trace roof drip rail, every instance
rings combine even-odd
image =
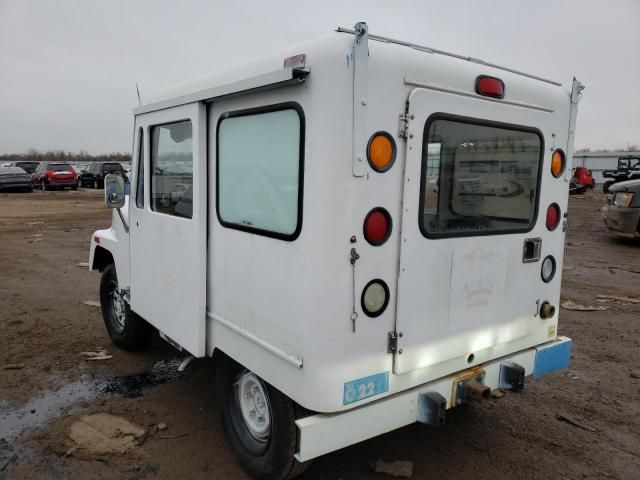
[[[304,83],[310,72],[309,68],[301,69],[289,67],[285,68],[247,78],[241,80],[220,85],[188,94],[145,105],[134,109],[134,115],[137,115],[195,102],[210,102],[223,97],[246,94],[252,92],[272,89],[292,85],[298,85]]]
[[[428,53],[443,55],[463,60],[498,69],[522,76],[558,86],[562,85],[561,83],[541,77],[529,74],[513,69],[484,61],[484,60],[468,56],[465,56],[413,43],[391,38],[370,34],[367,37],[372,40],[387,43],[391,43],[404,46]],[[356,32],[352,29],[341,27],[339,27],[335,30],[342,33],[355,34]]]

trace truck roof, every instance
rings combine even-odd
[[[164,108],[227,95],[257,88],[263,83],[294,80],[292,70],[283,69],[284,58],[303,53],[307,55],[307,67],[313,67],[313,55],[339,53],[343,59],[345,48],[353,42],[354,30],[339,27],[336,31],[297,45],[275,54],[266,55],[234,67],[222,69],[212,73],[199,76],[160,90],[155,94],[149,95],[146,102],[134,110],[135,115]],[[405,84],[414,85],[411,80],[422,79],[420,73],[429,71],[428,78],[446,87],[459,88],[462,84],[457,81],[482,68],[482,72],[510,79],[512,84],[517,82],[518,98],[534,107],[545,104],[540,101],[549,95],[549,88],[539,88],[543,85],[556,89],[563,85],[558,82],[487,62],[478,59],[395,39],[369,34],[369,39],[376,43],[370,44],[370,52],[374,51],[381,61],[388,61],[393,68],[402,67],[405,72],[415,71],[415,77],[405,78]]]

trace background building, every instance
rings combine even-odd
[[[640,156],[640,151],[612,151],[608,152],[600,152],[574,153],[573,158],[573,167],[583,166],[590,169],[596,182],[600,184],[604,182],[602,175],[603,170],[613,169],[617,168],[617,161],[618,157],[628,155],[635,155]]]

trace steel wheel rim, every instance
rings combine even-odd
[[[109,295],[111,299],[112,313],[112,318],[114,321],[114,326],[119,334],[124,331],[126,323],[126,303],[120,290],[116,282],[111,282],[109,290]]]
[[[235,384],[236,390],[236,400],[239,406],[241,416],[248,431],[255,439],[262,441],[268,439],[271,433],[271,408],[268,396],[263,383],[253,372],[245,371],[240,376]]]

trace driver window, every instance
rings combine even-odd
[[[190,119],[182,121],[151,127],[151,192],[151,209],[160,213],[192,219],[193,158],[192,133],[192,127]]]

